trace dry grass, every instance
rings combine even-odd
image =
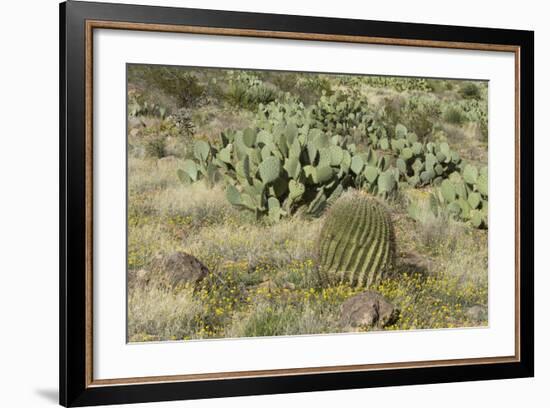
[[[134,167],[147,182],[163,183],[165,187],[136,194],[136,199],[146,195],[151,215],[143,216],[129,229],[130,268],[145,268],[152,259],[178,250],[190,253],[202,260],[218,278],[206,281],[195,294],[187,289],[171,292],[154,285],[148,286],[131,285],[129,296],[129,332],[131,341],[310,334],[338,332],[342,330],[338,323],[339,309],[342,302],[361,291],[343,286],[325,288],[319,285],[315,263],[317,238],[323,219],[310,220],[297,217],[284,220],[276,224],[260,223],[229,206],[220,187],[209,188],[201,183],[185,186],[173,180],[170,171],[149,162]],[[485,325],[486,321],[472,321],[466,312],[470,306],[487,304],[487,232],[469,229],[460,224],[437,218],[426,210],[416,221],[406,215],[404,203],[394,202],[389,205],[395,225],[399,259],[396,274],[383,281],[377,289],[401,310],[399,322],[388,328],[397,330]],[[409,199],[424,205],[428,192],[412,191]]]
[[[195,322],[195,317],[202,309],[200,302],[193,298],[192,290],[186,289],[175,292],[166,290],[155,285],[144,287],[135,287],[129,292],[128,301],[128,340],[132,342],[187,339],[197,337],[197,326]]]
[[[338,325],[338,307],[329,308],[320,306],[318,303],[309,301],[298,305],[288,302],[276,302],[278,303],[264,301],[256,305],[253,312],[243,313],[236,315],[226,333],[226,337],[251,337],[264,336],[295,335],[320,334],[333,332]]]
[[[197,125],[197,135],[204,139],[212,141],[218,140],[220,133],[229,129],[236,130],[246,128],[251,122],[254,115],[250,112],[245,110],[239,111],[223,111],[216,107],[205,107],[196,111],[193,118],[194,121]]]
[[[246,261],[250,267],[268,263],[276,267],[280,267],[293,261],[301,262],[315,257],[316,241],[321,224],[319,220],[311,221],[295,218],[284,220],[274,225],[248,224],[239,225],[230,222],[201,229],[197,234],[191,235],[184,241],[184,250],[198,257],[213,257],[228,262]]]

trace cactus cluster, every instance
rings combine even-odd
[[[485,166],[478,170],[474,165],[466,165],[463,170],[462,174],[458,173],[454,173],[447,179],[443,180],[439,188],[431,197],[432,203],[432,211],[437,214],[443,208],[456,219],[468,222],[475,228],[488,228],[488,168]]]
[[[393,77],[385,76],[375,76],[367,75],[363,76],[351,75],[342,75],[340,80],[343,85],[356,88],[361,87],[365,85],[374,88],[390,88],[399,92],[408,91],[413,91],[430,92],[433,90],[428,79],[420,78]]]
[[[179,169],[177,173],[179,179],[185,183],[194,182],[202,178],[208,181],[209,185],[213,185],[218,180],[220,175],[217,167],[212,159],[216,155],[216,150],[212,148],[208,142],[201,140],[199,140],[194,143],[193,150],[194,160],[188,159],[183,162],[183,169]]]
[[[452,150],[447,143],[421,143],[415,133],[408,131],[404,125],[398,123],[394,129],[388,129],[370,109],[367,102],[364,98],[355,95],[351,96],[338,92],[329,97],[323,96],[311,112],[316,122],[326,130],[362,136],[363,141],[373,150],[382,151],[388,155],[393,156],[393,160],[384,159],[399,170],[399,177],[397,181],[404,181],[413,187],[424,186],[430,184],[437,185],[451,173],[462,168],[462,161],[457,152]],[[390,182],[390,175],[380,178]],[[369,172],[374,178],[374,169]],[[371,159],[369,165],[374,166]]]
[[[223,179],[228,201],[235,206],[252,211],[258,216],[267,216],[274,221],[298,211],[317,216],[348,187],[359,188],[382,198],[392,197],[404,184],[416,188],[428,185],[441,186],[438,191],[450,191],[449,182],[444,182],[453,174],[464,174],[463,187],[456,187],[457,182],[451,182],[456,189],[456,198],[444,204],[444,196],[439,192],[436,197],[440,207],[448,209],[458,218],[478,227],[486,226],[486,194],[479,180],[471,174],[472,170],[446,142],[421,143],[415,134],[399,123],[391,132],[368,113],[366,101],[350,102],[338,94],[323,96],[317,105],[306,107],[297,101],[276,102],[259,104],[253,126],[242,130],[222,132],[219,143],[212,144],[202,140],[195,142],[192,158],[185,160],[177,175],[186,183],[204,179],[210,184]],[[358,147],[349,141],[353,132],[365,132],[366,145]],[[462,195],[463,191],[472,194],[472,198]],[[480,203],[475,202],[479,193]]]
[[[393,267],[395,253],[393,228],[391,220],[385,209],[373,199],[362,193],[356,192],[345,194],[332,205],[327,214],[325,223],[321,231],[319,245],[319,270],[322,281],[328,284],[345,283],[359,287],[370,287],[376,284],[383,276],[391,271]]]
[[[364,131],[368,123],[371,119],[372,113],[369,108],[367,100],[358,93],[351,94],[339,91],[329,96],[327,95],[322,95],[318,102],[312,107],[312,114],[315,119],[321,126],[323,130],[344,134],[348,134],[355,129]]]
[[[276,88],[265,83],[256,75],[250,72],[242,71],[228,71],[228,78],[229,86],[224,95],[225,99],[229,104],[237,107],[251,110],[255,110],[259,103],[268,103],[279,98],[279,92]]]
[[[280,121],[290,117],[298,123],[311,127],[316,127],[328,133],[359,136],[366,144],[368,148],[363,153],[363,164],[376,167],[384,173],[390,165],[400,171],[396,182],[403,181],[414,187],[424,186],[430,184],[438,184],[451,173],[462,168],[463,164],[457,152],[452,150],[447,143],[421,143],[415,133],[408,131],[404,125],[398,124],[390,131],[378,119],[369,107],[366,98],[356,95],[351,95],[341,92],[337,92],[330,96],[323,95],[315,106],[307,109],[298,104],[271,104],[260,107],[260,120],[273,126]],[[386,156],[382,163],[378,163],[378,157],[373,164],[373,159],[365,160],[370,151],[382,151]],[[369,190],[376,193],[374,187],[379,188],[377,181],[371,183],[367,177],[367,182],[362,178],[358,183],[363,186],[367,184]],[[381,180],[386,180],[390,187],[394,184],[390,179],[390,175],[386,174]],[[374,169],[370,168],[370,178],[374,178]]]
[[[129,116],[133,117],[144,116],[157,116],[163,119],[166,115],[166,108],[157,104],[144,100],[141,98],[136,97],[131,100],[128,105],[128,112]]]
[[[408,91],[431,91],[432,89],[430,85],[426,79],[422,78],[400,78],[396,77],[374,76],[368,76],[363,79],[364,83],[372,87],[383,88],[393,88],[399,92]]]
[[[413,187],[417,187],[432,184],[438,185],[450,174],[461,168],[463,164],[461,159],[457,152],[452,150],[446,142],[438,143],[429,142],[424,144],[418,141],[417,135],[413,132],[409,132],[405,126],[399,124],[395,126],[394,137],[390,139],[383,133],[384,137],[379,137],[374,132],[369,135],[370,144],[390,154],[395,158],[395,165],[399,172],[400,179],[406,182]]]
[[[352,159],[351,170],[355,177],[355,185],[373,194],[386,198],[393,195],[398,190],[399,172],[391,164],[391,157],[387,155],[378,153],[374,150],[370,149],[366,149],[366,151],[355,154]]]
[[[205,175],[204,171],[195,169],[205,169],[208,176],[208,168],[215,168],[217,173],[221,174],[226,184],[226,196],[230,204],[253,211],[258,215],[266,215],[275,221],[303,206],[308,214],[317,215],[321,213],[327,204],[335,200],[351,182],[348,176],[351,160],[351,156],[342,137],[337,135],[331,136],[317,129],[310,129],[306,126],[298,127],[294,122],[280,122],[270,130],[248,128],[242,131],[228,131],[221,135],[222,147],[218,149],[203,142],[195,146],[195,160],[189,160],[185,162],[183,181],[196,180],[198,174]],[[211,158],[208,164],[202,161],[206,158]]]

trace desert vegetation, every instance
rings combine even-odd
[[[132,342],[333,333],[349,331],[427,329],[482,326],[488,324],[488,257],[487,82],[468,81],[154,66],[128,65],[128,340]],[[388,313],[350,321],[349,309],[364,311],[366,294],[378,305],[389,305]]]

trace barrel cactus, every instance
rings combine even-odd
[[[347,283],[353,286],[369,288],[379,282],[382,277],[393,269],[395,249],[393,226],[389,215],[382,205],[364,193],[356,192],[350,192],[343,195],[330,208],[320,234],[319,253],[319,269],[322,281],[329,284],[340,283]]]

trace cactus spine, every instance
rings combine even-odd
[[[332,284],[345,282],[358,287],[370,287],[379,282],[382,277],[392,269],[395,255],[393,227],[389,216],[384,208],[374,200],[361,193],[348,193],[339,198],[330,209],[320,235],[319,256],[320,271],[322,280],[326,283]]]

